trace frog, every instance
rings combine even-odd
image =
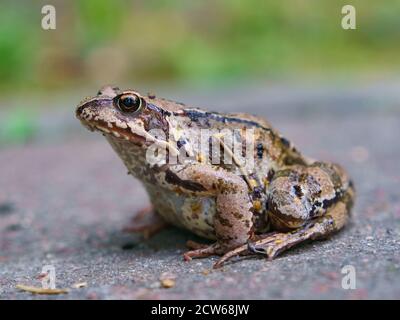
[[[158,97],[153,94],[143,94],[133,89],[123,90],[117,87],[108,85],[101,88],[96,95],[84,99],[76,108],[76,116],[87,129],[102,134],[125,165],[129,174],[141,181],[150,199],[151,207],[140,215],[150,217],[148,225],[141,226],[138,230],[158,230],[160,225],[171,225],[188,230],[198,236],[211,241],[211,243],[187,242],[188,250],[182,254],[185,261],[213,256],[219,256],[213,267],[218,268],[235,256],[246,256],[261,255],[270,260],[296,245],[309,241],[329,238],[348,224],[355,197],[354,185],[348,174],[339,164],[315,160],[304,155],[264,118],[244,113],[221,113]],[[215,156],[219,151],[219,156],[215,162]]]

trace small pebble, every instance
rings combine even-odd
[[[171,279],[163,279],[160,281],[163,288],[171,288],[175,286],[175,280]]]
[[[206,275],[210,274],[211,271],[208,269],[206,269],[202,271],[203,276],[204,275]]]

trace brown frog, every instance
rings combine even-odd
[[[248,114],[224,114],[207,111],[150,95],[142,95],[136,91],[107,86],[101,89],[95,97],[84,99],[77,108],[76,115],[84,126],[93,131],[101,132],[124,162],[130,174],[141,180],[149,195],[154,213],[170,224],[187,229],[202,237],[215,240],[211,246],[188,241],[191,250],[184,254],[185,260],[213,255],[222,255],[213,267],[219,267],[228,259],[236,255],[261,254],[271,259],[290,247],[307,240],[326,238],[343,227],[348,220],[354,197],[353,185],[344,170],[337,164],[315,161],[303,156],[291,143],[277,132],[267,121]],[[156,230],[160,224],[154,223],[136,230]]]

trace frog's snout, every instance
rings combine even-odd
[[[78,119],[81,119],[81,117],[83,113],[83,111],[86,107],[86,105],[85,104],[82,104],[78,105],[75,111],[75,114]]]
[[[75,111],[76,116],[78,119],[82,119],[87,111],[93,112],[95,108],[93,108],[94,102],[94,98],[88,97],[86,98],[80,102]]]
[[[93,97],[95,98],[87,98],[85,99],[77,106],[76,111],[76,117],[81,120],[86,120],[90,121],[91,120],[97,116],[99,116],[102,111],[103,110],[109,106],[112,105],[112,99],[110,98],[106,98],[100,99],[97,97]]]

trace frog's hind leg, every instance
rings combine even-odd
[[[270,261],[284,251],[296,245],[305,241],[325,238],[344,227],[349,217],[354,197],[354,190],[352,184],[347,179],[339,167],[335,165],[325,164],[318,164],[314,167],[308,168],[297,168],[294,171],[282,173],[272,185],[275,189],[271,190],[271,197],[276,197],[270,201],[271,210],[270,215],[271,222],[275,230],[280,230],[281,232],[265,236],[261,235],[261,239],[249,242],[225,254],[215,265],[216,268],[222,266],[223,263],[229,259],[240,254],[260,254],[265,255]],[[298,214],[300,211],[300,207],[295,211],[292,204],[296,203],[294,198],[285,198],[293,195],[285,191],[294,188],[293,192],[299,200],[304,202],[307,200],[301,199],[306,194],[310,195],[308,190],[310,188],[318,194],[328,192],[329,188],[325,185],[323,191],[319,192],[317,185],[326,184],[331,180],[336,184],[336,189],[340,188],[342,191],[329,201],[325,201],[318,213],[319,215],[315,217],[315,203],[311,202],[311,206],[305,205],[304,207],[311,209],[302,218]],[[303,175],[302,179],[307,180],[309,185],[301,184],[299,185],[296,177],[297,173]],[[301,192],[299,192],[300,187],[296,186],[301,186]]]
[[[284,251],[294,246],[307,240],[313,240],[326,238],[344,227],[348,219],[352,200],[352,190],[349,190],[344,197],[330,208],[325,215],[309,222],[302,227],[299,228],[287,233],[279,233],[253,243],[249,246],[249,251],[255,253],[264,254],[271,260]]]
[[[122,230],[126,232],[141,233],[144,239],[148,239],[158,233],[169,226],[162,218],[158,213],[156,213],[152,206],[148,206],[137,213],[132,219],[130,225],[127,226]]]
[[[249,241],[247,244],[237,248],[227,253],[217,261],[213,268],[220,268],[226,261],[235,256],[240,255],[258,254],[266,256],[268,260],[272,260],[282,252],[289,249],[294,246],[308,240],[313,240],[325,238],[339,230],[345,225],[348,215],[348,208],[344,202],[338,202],[335,206],[330,209],[327,215],[310,222],[304,226],[290,232],[282,233],[276,233],[253,242]]]

